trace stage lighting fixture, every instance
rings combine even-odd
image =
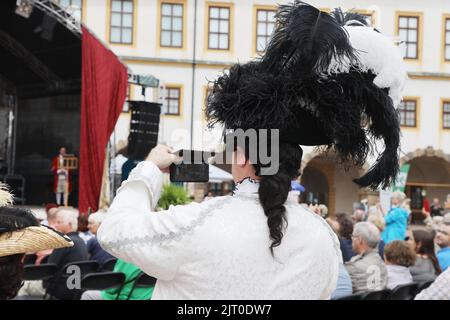
[[[15,12],[17,14],[25,18],[29,18],[33,10],[33,5],[34,7],[33,0],[17,0],[17,6]]]

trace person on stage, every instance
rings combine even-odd
[[[152,150],[145,161],[139,163],[122,185],[98,231],[98,240],[102,247],[116,257],[134,264],[157,280],[152,299],[329,299],[336,287],[342,256],[337,236],[323,218],[287,197],[293,180],[298,177],[303,154],[301,145],[331,147],[342,162],[363,166],[373,143],[383,140],[385,148],[371,169],[364,176],[353,180],[363,187],[385,187],[391,184],[399,170],[398,153],[400,130],[398,115],[395,109],[399,102],[406,75],[400,50],[392,41],[367,24],[365,17],[352,13],[344,13],[338,9],[329,14],[298,0],[289,4],[280,6],[277,13],[274,33],[263,56],[247,63],[234,65],[214,82],[206,110],[210,127],[218,124],[229,130],[272,129],[267,141],[257,130],[257,144],[251,145],[226,137],[227,144],[232,140],[232,173],[236,186],[233,195],[218,197],[205,202],[171,207],[166,211],[155,212],[163,181],[163,174],[173,162],[179,161],[168,146],[159,145]],[[268,162],[260,154],[263,149],[274,151]]]
[[[70,173],[69,169],[64,167],[64,158],[66,155],[66,148],[62,146],[59,150],[59,154],[52,159],[52,167],[51,169],[54,175],[53,191],[56,197],[56,202],[59,206],[64,204],[64,200],[66,196],[68,197],[72,190]]]

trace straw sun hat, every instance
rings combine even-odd
[[[21,212],[17,211],[16,216],[12,207],[5,212],[0,213],[0,257],[18,254],[22,253],[35,252],[47,249],[53,249],[74,246],[70,238],[47,226],[40,226],[36,219],[36,225],[32,225],[24,228],[18,229],[14,227],[27,219],[35,219],[32,215],[24,210]],[[12,195],[6,189],[4,185],[0,183],[0,209],[7,206],[12,203]]]

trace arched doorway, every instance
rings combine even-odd
[[[329,206],[329,186],[327,177],[323,171],[319,167],[311,166],[307,166],[303,172],[301,179],[302,183],[306,190],[301,196],[301,201],[304,203],[324,204]]]
[[[332,153],[319,153],[313,152],[306,155],[302,163],[302,173],[300,177],[300,181],[305,188],[305,192],[301,195],[301,201],[307,203],[312,203],[316,198],[319,203],[325,204],[328,208],[331,214],[338,212],[346,212],[351,213],[353,209],[353,204],[360,201],[362,197],[367,196],[352,180],[360,176],[364,170],[356,167],[351,167],[346,170],[341,166],[336,163],[338,163]]]
[[[439,200],[442,206],[447,196],[450,193],[450,156],[430,147],[409,154],[403,158],[401,162],[410,164],[410,167],[407,179],[405,192],[411,200],[411,207],[413,215],[413,220],[416,222],[423,220],[422,210],[427,200],[431,203],[435,197]]]

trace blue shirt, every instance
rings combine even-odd
[[[393,207],[388,213],[385,217],[386,227],[383,231],[381,235],[383,242],[387,244],[395,240],[404,240],[406,235],[407,226],[408,220],[408,214],[406,210],[402,208],[398,207]]]
[[[437,256],[439,263],[440,266],[442,270],[442,272],[446,270],[450,265],[450,247],[447,247],[442,249],[437,252]]]
[[[331,298],[332,299],[337,299],[352,294],[352,285],[351,278],[347,270],[344,265],[345,264],[339,264],[339,271],[337,285],[336,290],[332,293]]]

